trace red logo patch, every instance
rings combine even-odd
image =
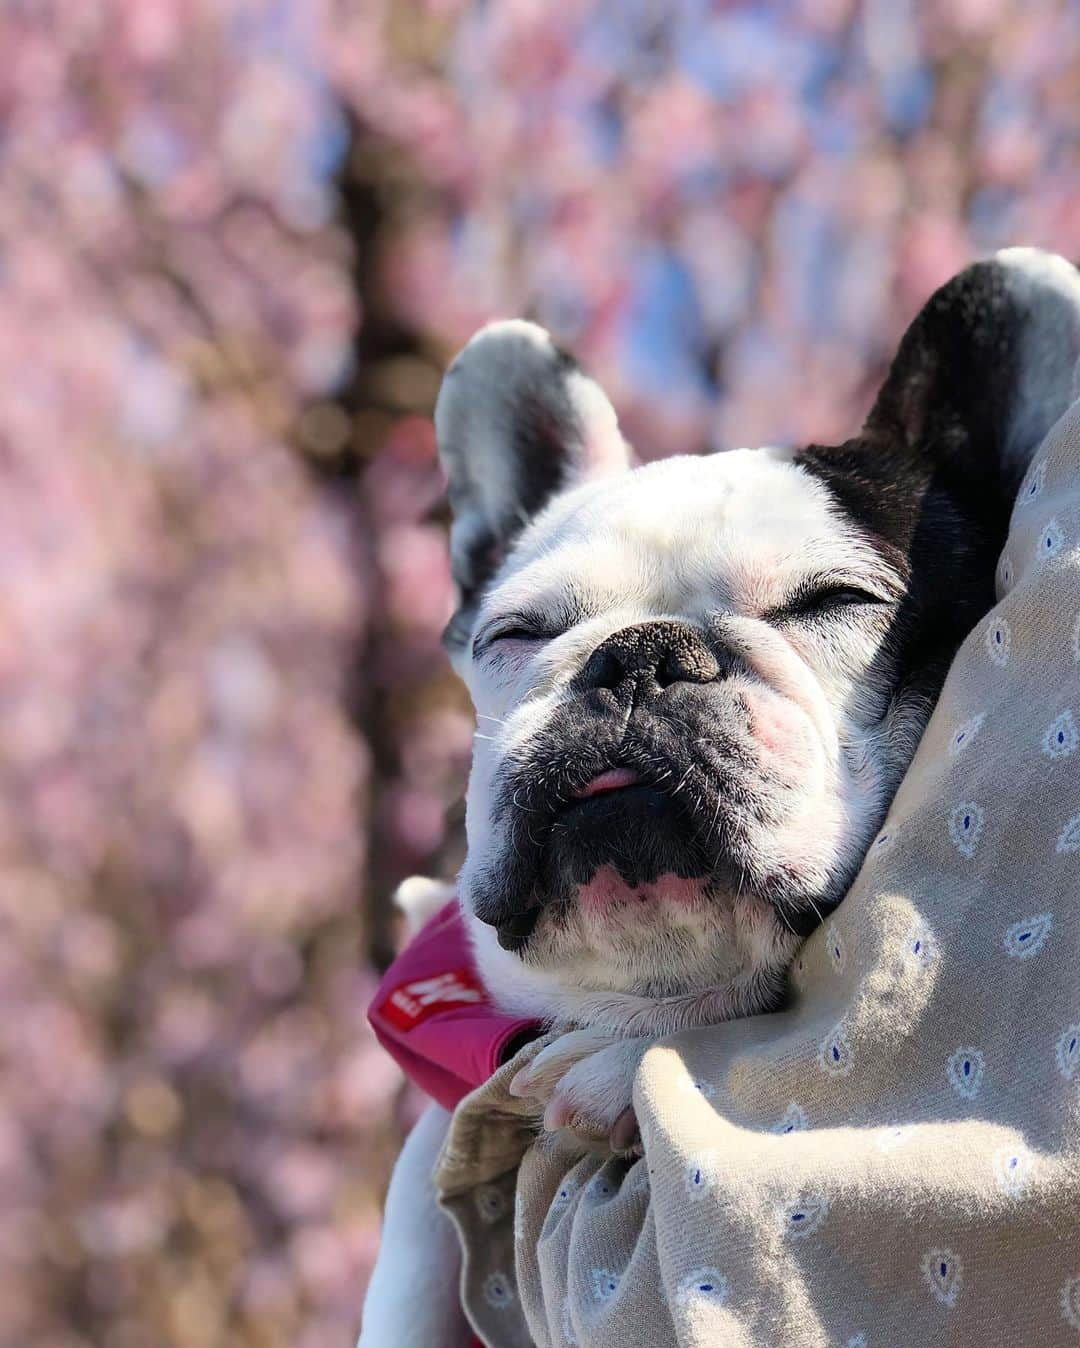
[[[474,974],[469,969],[460,969],[415,980],[400,985],[392,991],[379,1009],[379,1014],[394,1027],[402,1031],[411,1030],[432,1016],[463,1005],[487,1001],[486,993]]]

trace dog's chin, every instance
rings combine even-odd
[[[665,871],[648,880],[628,881],[612,863],[599,866],[588,881],[576,886],[572,902],[598,924],[608,923],[626,926],[632,923],[645,923],[669,909],[689,914],[716,897],[716,884],[709,876],[681,876],[672,871]]]
[[[654,891],[663,876],[670,880],[697,881],[700,889],[708,875],[717,873],[718,859],[705,845],[701,834],[673,796],[645,783],[635,784],[573,802],[559,812],[550,830],[539,861],[541,888],[565,903],[573,894],[581,901],[599,905],[637,895],[639,902]]]
[[[555,813],[534,856],[529,886],[534,899],[521,907],[500,906],[491,916],[502,948],[527,956],[539,927],[549,934],[584,918],[595,935],[607,928],[627,931],[658,920],[661,912],[674,906],[687,911],[711,901],[722,886],[723,864],[715,849],[703,846],[702,832],[671,795],[645,783],[637,783],[564,804]],[[482,907],[478,915],[488,921]]]
[[[637,778],[624,786],[562,801],[542,830],[537,823],[528,835],[536,850],[506,848],[499,863],[476,869],[477,887],[464,895],[474,917],[494,931],[499,947],[515,956],[516,973],[482,941],[485,977],[494,977],[500,1000],[520,1011],[533,993],[544,1014],[558,1021],[645,1024],[653,1004],[663,1002],[656,1025],[680,1026],[762,1010],[774,1003],[797,937],[779,917],[775,903],[735,859],[738,840],[725,797],[711,801],[698,792],[672,793]],[[524,903],[500,902],[506,892],[526,895]]]
[[[751,893],[727,890],[711,875],[681,875],[667,869],[630,882],[613,863],[606,862],[573,887],[565,903],[541,905],[532,915],[528,931],[515,941],[506,928],[483,924],[488,937],[475,941],[479,966],[498,1003],[515,1012],[539,1016],[559,1025],[585,1024],[604,1027],[609,1033],[664,1033],[770,1009],[781,995],[783,972],[799,940],[777,919],[773,905]]]
[[[670,908],[688,913],[716,898],[720,885],[714,860],[707,860],[694,832],[669,795],[647,785],[633,785],[576,802],[559,814],[541,858],[542,884],[548,893],[561,896],[561,906],[577,909],[594,928],[630,929],[661,921]]]
[[[666,947],[666,963],[685,958],[684,940],[702,943],[731,940],[730,924],[745,923],[750,907],[762,918],[753,925],[803,937],[820,918],[836,878],[824,864],[825,811],[814,812],[816,835],[810,838],[782,795],[746,789],[734,778],[721,783],[677,765],[656,781],[623,766],[594,775],[583,789],[527,793],[515,786],[498,849],[483,861],[471,858],[463,875],[469,908],[478,920],[494,928],[500,946],[534,968],[575,957],[574,939],[583,943],[583,960],[622,942],[621,959],[630,963],[630,948]],[[680,784],[674,791],[664,784],[672,779]]]

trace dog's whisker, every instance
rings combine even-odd
[[[523,804],[520,798],[521,792],[521,787],[513,794],[513,803],[519,809],[527,813],[541,813],[541,811]]]

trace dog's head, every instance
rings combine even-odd
[[[845,893],[907,767],[958,643],[993,600],[993,574],[1015,490],[1034,446],[1067,404],[1080,338],[1080,282],[1063,260],[1019,249],[964,271],[933,297],[908,331],[863,431],[845,445],[790,452],[760,448],[634,466],[606,396],[541,329],[523,322],[496,323],[476,335],[448,370],[435,417],[454,515],[451,549],[460,602],[446,641],[476,704],[478,728],[467,802],[468,853],[460,884],[485,975],[503,1003],[568,1019],[597,992],[660,998],[719,988],[727,1015],[768,1005],[798,942]]]

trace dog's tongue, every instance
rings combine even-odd
[[[639,780],[638,774],[629,768],[613,768],[599,774],[574,793],[576,798],[583,799],[636,784]]]

